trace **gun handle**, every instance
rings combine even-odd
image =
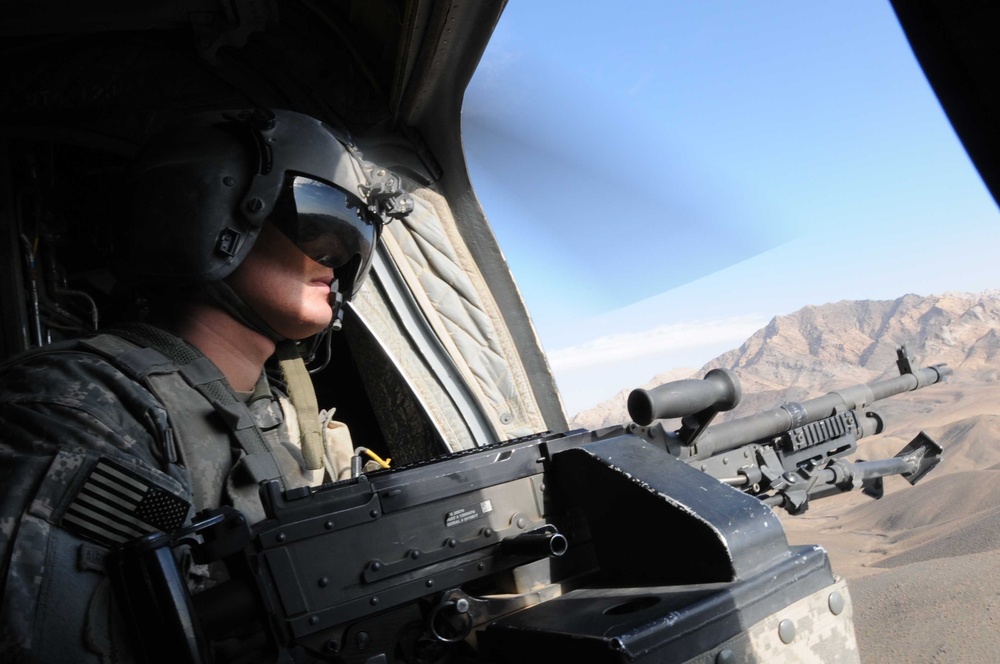
[[[671,382],[649,390],[637,389],[630,393],[627,404],[629,415],[638,425],[647,426],[655,420],[682,417],[708,412],[715,413],[732,409],[739,403],[741,396],[741,387],[738,377],[731,371],[722,368],[710,370],[702,380],[690,379]]]
[[[134,542],[108,556],[108,569],[116,597],[122,604],[122,614],[129,623],[129,634],[136,659],[143,662],[166,661],[187,664],[210,663],[211,654],[200,628],[185,580],[180,574],[171,549],[172,537],[160,534]]]

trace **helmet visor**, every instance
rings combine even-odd
[[[294,175],[287,178],[269,221],[287,237],[309,258],[333,269],[340,284],[340,290],[348,300],[353,298],[367,274],[380,231],[381,219],[370,211],[360,198],[332,185],[303,176]]]

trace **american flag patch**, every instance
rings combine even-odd
[[[106,545],[116,545],[155,532],[172,532],[183,524],[190,506],[187,501],[156,486],[150,481],[120,464],[102,457],[94,467],[61,519],[62,527]]]

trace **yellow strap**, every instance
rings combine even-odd
[[[374,452],[367,448],[361,447],[358,450],[365,453],[373,460],[377,463],[383,468],[387,469],[390,467],[391,459],[392,458],[384,460],[381,458]]]

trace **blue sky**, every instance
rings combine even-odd
[[[930,294],[1000,288],[1000,215],[943,114],[913,56],[888,2],[718,2],[690,0],[603,3],[510,1],[466,95],[462,126],[473,184],[503,248],[555,372],[569,415],[675,367],[697,367],[741,342],[770,319],[806,305],[849,299],[891,299],[907,293]]]

